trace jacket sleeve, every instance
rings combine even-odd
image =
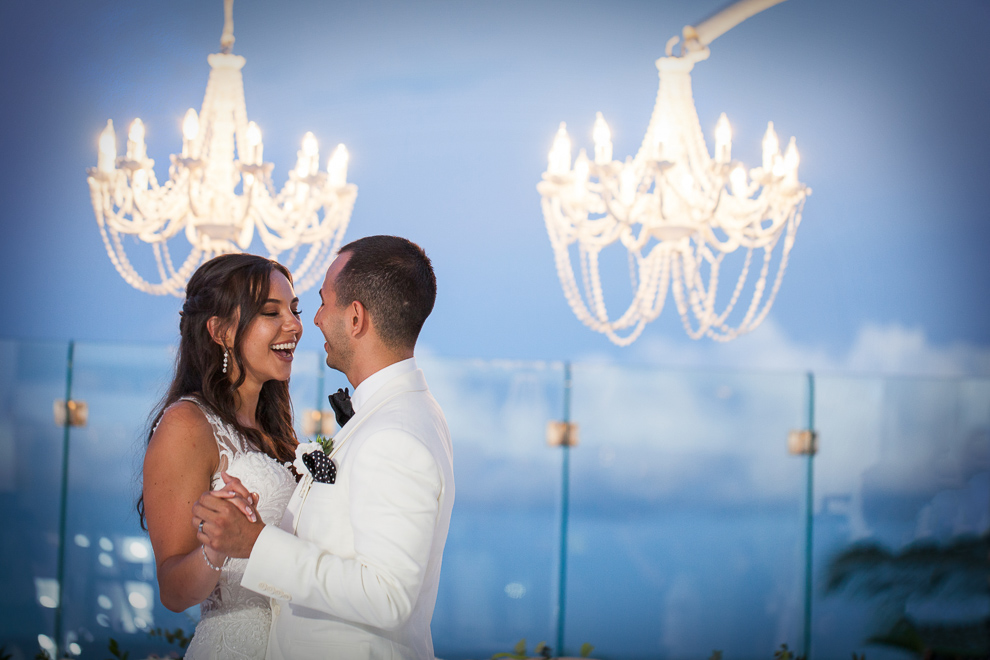
[[[329,553],[310,541],[303,540],[275,526],[267,526],[258,537],[241,583],[244,587],[350,621],[388,630],[402,626],[410,615],[423,583],[432,546],[442,487],[441,473],[430,451],[414,436],[400,430],[385,430],[368,437],[352,457],[349,500],[354,539],[355,557],[346,559]]]

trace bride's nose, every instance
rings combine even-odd
[[[303,326],[301,320],[293,314],[288,317],[283,325],[283,329],[287,332],[294,334],[297,340],[301,337],[303,330]]]

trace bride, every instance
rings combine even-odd
[[[204,491],[223,489],[223,472],[239,478],[252,495],[251,501],[233,500],[254,523],[259,516],[265,524],[278,524],[296,483],[285,463],[293,459],[296,442],[288,389],[293,352],[303,330],[289,272],[279,263],[251,254],[230,254],[217,257],[203,264],[190,279],[180,317],[180,342],[175,373],[167,394],[156,411],[143,465],[143,493],[138,509],[154,549],[161,602],[169,609],[178,612],[200,603],[201,619],[185,655],[186,659],[264,658],[271,619],[269,599],[239,586],[247,560],[221,556],[197,542],[197,529],[191,521],[191,507]]]

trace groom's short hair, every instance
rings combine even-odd
[[[338,305],[343,306],[357,300],[366,308],[380,338],[386,346],[393,349],[414,347],[422,327],[433,308],[436,297],[436,279],[430,260],[421,247],[406,239],[394,236],[378,235],[358,239],[340,248],[339,255],[348,254],[349,258],[342,270],[337,274],[334,286]]]

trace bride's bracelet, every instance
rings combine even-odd
[[[226,557],[219,567],[212,563],[206,552],[205,545],[201,545],[202,554],[206,563],[209,567],[211,569],[217,572],[219,572],[226,566],[230,559],[230,557]]]

